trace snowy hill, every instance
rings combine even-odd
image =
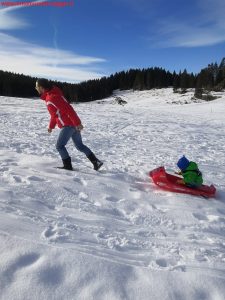
[[[58,170],[53,167],[61,164],[55,145],[58,129],[50,135],[46,131],[49,117],[44,104],[41,100],[0,97],[0,134],[0,175],[0,299],[21,300],[28,299],[123,300],[127,299],[216,300],[225,299],[225,131],[224,123],[225,107],[225,93],[221,93],[216,101],[192,103],[193,91],[183,95],[173,93],[172,88],[139,92],[125,91],[115,93],[128,103],[123,106],[116,104],[113,97],[100,101],[79,104],[75,107],[85,126],[83,133],[83,140],[104,162],[104,168],[99,173],[94,171],[86,157],[76,151],[71,142],[68,146],[76,172]],[[202,198],[165,192],[155,187],[149,180],[148,171],[163,164],[169,169],[176,170],[176,162],[183,153],[191,160],[197,161],[204,175],[205,183],[214,183],[218,191],[216,199],[207,200]]]

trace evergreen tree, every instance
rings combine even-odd
[[[187,72],[186,68],[182,73],[180,79],[180,85],[181,89],[186,89],[190,87],[189,81],[189,77],[187,73]]]
[[[107,77],[83,82],[75,84],[54,81],[53,83],[61,88],[68,101],[73,102],[80,102],[91,101],[104,98],[112,95],[113,91],[117,89],[126,90],[128,89],[141,90],[157,88],[163,88],[173,86],[174,90],[190,88],[201,88],[212,89],[217,87],[220,89],[225,87],[225,58],[223,58],[219,66],[215,63],[210,64],[199,72],[199,74],[195,75],[193,73],[189,74],[186,69],[178,74],[174,71],[173,73],[157,67],[144,69],[132,69],[125,71],[118,72]],[[10,72],[0,71],[0,95],[20,97],[38,97],[35,87],[36,78]]]
[[[154,86],[154,72],[152,68],[148,69],[145,72],[145,86],[147,90],[152,89]]]
[[[223,69],[220,69],[218,72],[216,79],[216,83],[215,81],[216,85],[220,84],[223,80],[224,78]]]
[[[144,88],[144,73],[140,71],[138,71],[135,78],[133,86],[134,91],[135,90],[143,90]]]
[[[224,57],[221,62],[219,68],[220,69],[225,69],[225,57]]]

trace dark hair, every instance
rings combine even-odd
[[[37,85],[47,90],[50,90],[53,86],[53,84],[48,80],[44,78],[41,78],[37,80]]]

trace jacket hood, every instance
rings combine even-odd
[[[55,86],[53,86],[53,88],[47,91],[42,94],[41,95],[40,97],[42,100],[46,100],[47,96],[52,95],[63,96],[63,94],[60,88],[59,88]]]
[[[197,163],[191,161],[189,165],[186,169],[186,171],[191,170],[198,170],[198,166]]]

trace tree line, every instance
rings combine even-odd
[[[63,91],[66,98],[71,102],[87,102],[102,99],[112,95],[114,90],[147,90],[155,88],[160,88],[173,87],[175,92],[179,90],[183,91],[188,88],[194,88],[197,90],[203,89],[212,90],[221,90],[225,88],[225,58],[223,58],[220,64],[214,63],[210,64],[205,68],[201,70],[198,74],[188,73],[186,69],[184,71],[177,73],[175,71],[172,73],[163,69],[158,67],[142,69],[131,69],[127,71],[118,72],[108,77],[103,77],[99,79],[91,80],[75,84],[63,82],[52,81],[52,83],[60,87]],[[6,96],[30,98],[38,96],[34,87],[37,78],[20,74],[4,71],[0,71],[0,95]]]

